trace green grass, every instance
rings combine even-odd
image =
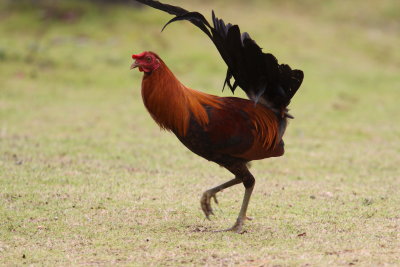
[[[285,138],[286,152],[284,157],[254,162],[251,169],[257,180],[248,213],[255,219],[246,224],[244,235],[209,232],[230,226],[237,216],[244,191],[241,185],[219,194],[220,204],[211,222],[205,220],[198,201],[204,190],[232,178],[227,171],[192,154],[171,134],[160,131],[143,106],[140,94],[141,73],[129,70],[131,54],[149,50],[157,52],[185,85],[214,94],[229,95],[228,91],[220,92],[226,68],[211,43],[203,34],[187,23],[175,23],[160,35],[160,29],[170,16],[148,9],[139,10],[120,6],[104,8],[85,4],[66,4],[48,13],[41,9],[9,5],[0,1],[0,196],[0,265],[122,265],[145,266],[177,265],[242,266],[356,266],[400,265],[400,126],[398,116],[400,112],[400,69],[399,2],[394,0],[368,1],[268,1],[233,1],[229,7],[221,1],[190,1],[171,1],[192,10],[199,10],[209,17],[211,9],[226,20],[240,24],[266,50],[276,55],[280,61],[304,70],[306,79],[291,105],[291,113],[297,118],[290,122]],[[65,19],[62,14],[69,10],[78,10],[74,17]]]

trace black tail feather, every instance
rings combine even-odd
[[[191,12],[179,7],[161,3],[157,1],[149,0],[136,0],[136,1],[176,16],[165,25],[163,29],[171,23],[180,20],[188,20],[203,31],[213,42],[228,67],[224,85],[229,87],[233,93],[239,85],[253,101],[262,103],[281,112],[285,111],[292,98],[299,88],[303,80],[304,76],[303,72],[297,69],[293,70],[287,64],[279,64],[277,59],[271,53],[263,53],[262,50],[250,36],[247,32],[241,33],[238,25],[226,24],[223,20],[216,17],[213,10],[212,15],[213,26],[210,25],[203,15],[197,12]],[[232,85],[231,81],[232,77],[235,81]]]
[[[177,15],[177,16],[181,15],[190,12],[180,7],[167,4],[161,3],[157,1],[149,0],[136,0],[136,1],[148,6],[161,10],[168,13],[172,15]]]
[[[203,15],[197,12],[188,12],[182,15],[178,15],[166,23],[162,29],[162,31],[171,23],[177,21],[183,20],[187,20],[191,22],[199,28],[206,34],[211,38],[213,37],[208,29],[208,28],[212,28],[211,27],[208,22]]]

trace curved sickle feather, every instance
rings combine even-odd
[[[203,15],[197,12],[186,12],[188,13],[182,15],[178,15],[167,22],[162,29],[162,31],[171,23],[177,21],[183,20],[187,20],[191,22],[198,27],[211,38],[212,38],[212,36],[210,32],[207,28],[207,27],[212,28],[210,24],[208,22]]]
[[[154,8],[157,9],[161,10],[168,13],[172,15],[182,15],[189,12],[189,11],[184,9],[180,7],[167,4],[161,3],[157,1],[151,0],[136,0],[136,1]]]

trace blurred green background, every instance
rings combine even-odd
[[[209,19],[212,10],[227,22],[237,23],[266,51],[274,54],[279,61],[305,71],[305,80],[289,107],[295,119],[290,122],[285,138],[286,152],[284,157],[254,162],[252,171],[258,182],[248,212],[255,220],[247,223],[245,235],[207,232],[230,226],[236,218],[243,192],[241,185],[220,194],[220,208],[212,222],[204,221],[198,204],[202,191],[232,178],[225,170],[192,154],[170,134],[160,131],[143,106],[140,93],[141,73],[129,70],[131,54],[149,50],[157,52],[181,81],[189,87],[213,94],[230,95],[229,89],[221,92],[226,68],[212,44],[203,33],[186,22],[173,23],[161,34],[160,29],[172,16],[138,5],[133,1],[2,1],[0,5],[0,264],[9,265],[33,264],[44,265],[110,265],[115,264],[139,266],[182,265],[242,266],[357,265],[366,266],[399,264],[400,150],[400,105],[400,0],[319,1],[315,0],[167,1],[190,10],[200,11]]]

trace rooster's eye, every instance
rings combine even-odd
[[[149,55],[147,58],[146,56],[146,60],[149,64],[152,60],[152,59]]]

